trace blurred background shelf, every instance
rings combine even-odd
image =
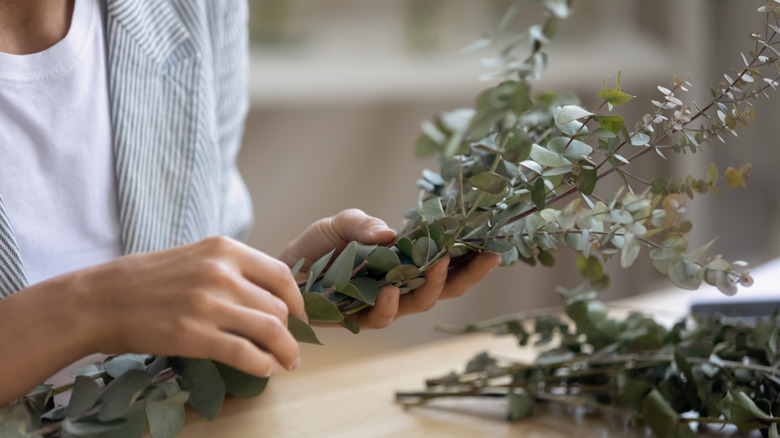
[[[478,78],[491,70],[480,65],[478,54],[464,55],[437,52],[427,55],[398,50],[358,54],[329,50],[308,51],[305,55],[255,48],[252,53],[250,68],[250,95],[253,108],[325,107],[331,106],[362,105],[386,102],[416,104],[456,98],[473,99],[477,92],[489,86]],[[602,78],[614,77],[619,70],[630,83],[642,84],[668,76],[678,58],[658,41],[640,35],[629,35],[617,41],[604,34],[579,42],[574,46],[551,49],[551,64],[540,87],[558,85],[574,90],[599,91]],[[610,51],[594,54],[591,48],[608,46]],[[490,56],[491,52],[487,49],[482,55]]]

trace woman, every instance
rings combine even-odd
[[[210,358],[259,376],[270,374],[277,365],[292,371],[300,364],[298,345],[285,328],[288,314],[305,318],[303,301],[288,267],[302,257],[310,261],[354,239],[369,244],[389,244],[395,235],[382,221],[352,209],[314,223],[286,247],[278,259],[239,243],[252,221],[249,197],[235,166],[246,110],[247,7],[243,1],[142,0],[0,0],[0,297],[0,361],[5,369],[0,384],[0,404],[7,404],[70,363],[93,353],[141,353]],[[384,287],[375,306],[356,317],[363,328],[381,328],[400,316],[430,309],[438,299],[460,295],[499,263],[498,254],[484,253],[448,278],[448,257],[426,272],[427,285],[400,298],[398,288]]]

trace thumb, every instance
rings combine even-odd
[[[330,218],[329,224],[332,228],[333,235],[335,235],[342,239],[344,244],[354,240],[362,243],[371,244],[386,244],[391,242],[395,236],[395,232],[382,220],[378,218],[370,216],[361,210],[357,209],[347,209]]]

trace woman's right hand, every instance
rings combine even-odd
[[[59,276],[34,285],[0,301],[0,363],[7,378],[0,379],[0,406],[6,405],[74,361],[97,352],[113,354],[133,353],[204,358],[212,359],[257,376],[268,376],[279,365],[291,371],[299,365],[299,346],[286,327],[289,314],[305,319],[304,302],[288,266],[274,258],[228,238],[214,237],[196,243],[158,252],[128,255],[106,263]]]
[[[229,238],[213,237],[196,243],[159,252],[129,255],[110,262],[73,273],[79,307],[88,313],[95,351],[113,354],[140,353],[213,359],[254,375],[268,376],[278,364],[291,371],[300,364],[298,344],[286,327],[289,314],[305,319],[304,305],[300,292],[288,266],[280,261]]]

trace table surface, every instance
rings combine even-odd
[[[576,436],[599,437],[650,437],[643,429],[626,430],[621,419],[586,415],[561,408],[550,407],[538,410],[532,418],[514,423],[506,422],[506,403],[500,400],[488,401],[474,399],[442,400],[430,405],[406,409],[394,402],[395,390],[422,390],[424,380],[462,369],[467,360],[482,351],[516,359],[533,360],[537,352],[531,348],[520,349],[513,338],[478,334],[462,336],[330,366],[274,375],[264,394],[253,399],[227,399],[216,421],[210,422],[201,419],[191,410],[181,436],[191,438],[220,436],[234,438],[263,436],[292,438],[317,436],[328,437],[504,437],[540,437],[551,438]],[[690,292],[672,289],[617,301],[617,307],[632,307],[645,311],[686,312],[692,301],[717,297],[717,292],[707,288],[696,292]],[[774,288],[780,277],[780,260],[763,266],[755,272],[756,283],[744,296],[762,298],[779,296]]]

